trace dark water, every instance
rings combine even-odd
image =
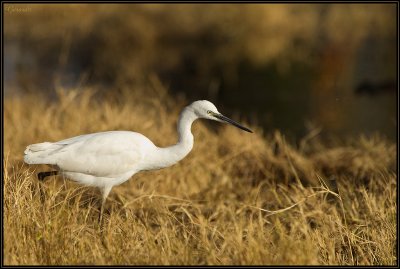
[[[372,135],[377,133],[394,141],[397,135],[397,119],[396,114],[397,102],[396,51],[395,40],[383,40],[368,38],[356,52],[349,54],[341,47],[326,47],[321,54],[308,64],[303,62],[291,62],[286,68],[282,68],[276,63],[256,66],[243,61],[235,71],[227,75],[221,72],[230,66],[220,65],[207,76],[202,76],[192,69],[191,62],[199,60],[195,54],[184,68],[158,74],[162,82],[168,85],[171,94],[184,94],[189,102],[198,99],[207,99],[216,103],[220,110],[229,116],[262,126],[266,134],[278,128],[289,137],[296,140],[306,135],[310,128],[321,128],[320,136],[355,137],[361,134]],[[24,94],[20,89],[29,88],[29,84],[42,83],[51,83],[44,75],[34,79],[22,74],[29,74],[28,70],[41,68],[41,64],[32,53],[22,51],[17,44],[5,43],[5,94]],[[72,63],[69,67],[63,87],[76,85],[83,67]]]
[[[207,90],[198,89],[190,83],[183,83],[179,80],[171,83],[172,93],[179,93],[177,89],[194,88],[195,90],[185,92],[187,97],[192,100],[203,98],[211,100],[220,106],[222,110],[253,123],[263,126],[265,132],[270,132],[276,129],[283,131],[287,136],[294,140],[301,138],[314,128],[321,128],[320,136],[325,137],[357,137],[361,134],[371,135],[378,134],[394,141],[397,135],[397,120],[396,115],[397,101],[397,81],[395,75],[388,75],[395,72],[381,68],[365,79],[365,73],[361,72],[357,73],[359,68],[369,69],[364,66],[370,64],[379,69],[379,63],[374,62],[361,64],[350,70],[344,70],[352,73],[344,75],[336,73],[328,68],[324,68],[318,65],[307,65],[303,63],[293,63],[288,70],[281,72],[276,65],[268,65],[256,68],[246,63],[241,64],[237,77],[234,82],[226,82],[222,79],[211,81]]]

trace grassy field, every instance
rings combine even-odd
[[[278,131],[264,132],[256,126],[250,126],[254,133],[250,134],[229,126],[197,121],[192,127],[196,143],[191,153],[177,165],[163,170],[139,173],[129,181],[113,189],[108,199],[104,225],[99,225],[97,217],[100,195],[96,189],[81,186],[60,177],[52,177],[42,183],[36,179],[37,172],[46,170],[46,166],[29,166],[23,163],[23,150],[29,144],[46,141],[54,141],[85,133],[108,130],[133,130],[144,134],[162,147],[176,142],[176,122],[179,112],[188,102],[183,99],[173,101],[156,79],[153,84],[131,93],[122,85],[114,96],[101,96],[90,88],[65,91],[58,89],[53,100],[33,93],[5,99],[4,118],[4,214],[4,264],[9,265],[51,265],[74,264],[119,265],[225,265],[229,264],[278,265],[395,265],[397,261],[396,253],[397,179],[395,164],[396,158],[396,146],[381,137],[358,137],[344,141],[321,142],[317,130],[312,131],[296,145],[287,142],[284,135]]]

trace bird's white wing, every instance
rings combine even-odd
[[[53,143],[60,146],[59,149],[53,152],[52,156],[55,160],[55,164],[62,170],[72,172],[82,173],[99,177],[111,177],[120,175],[140,168],[141,163],[147,152],[153,150],[154,144],[144,136],[138,133],[125,131],[116,131],[112,132],[105,132],[79,136]]]

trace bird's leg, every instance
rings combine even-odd
[[[37,178],[38,176],[39,181],[44,181],[45,178],[49,176],[56,175],[58,174],[58,171],[50,171],[46,172],[42,172],[38,173]],[[45,201],[45,196],[42,185],[40,184],[39,183],[40,199],[42,203]]]
[[[102,202],[100,206],[99,213],[99,224],[102,225],[102,219],[104,208],[104,206],[105,200],[102,200]]]
[[[39,175],[37,175],[39,180],[42,181],[46,178],[45,177],[51,176],[53,175],[57,175],[58,173],[58,171],[50,171],[46,172],[41,172],[37,174]]]
[[[102,224],[102,218],[104,209],[104,205],[109,194],[112,188],[113,187],[107,186],[102,189],[102,201],[99,212],[99,223]]]
[[[101,237],[101,241],[104,247],[107,249],[110,247],[108,247],[107,234],[104,228],[103,227],[103,217],[104,207],[107,197],[110,192],[112,188],[112,186],[106,186],[101,190],[102,192],[102,200],[100,209],[99,214],[99,229],[102,236]]]

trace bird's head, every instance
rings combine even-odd
[[[247,128],[232,120],[218,112],[216,106],[212,103],[206,100],[200,100],[192,103],[189,107],[195,114],[198,118],[202,118],[216,121],[221,122],[228,123],[248,132],[252,132],[251,130]]]

